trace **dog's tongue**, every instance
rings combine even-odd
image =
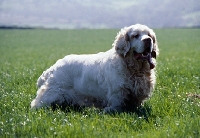
[[[136,60],[140,59],[141,60],[147,60],[149,62],[150,68],[151,69],[152,69],[156,66],[155,65],[152,60],[151,53],[150,53],[146,56],[145,56],[141,53],[135,53],[134,56]]]

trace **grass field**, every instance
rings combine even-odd
[[[119,137],[137,137],[154,138],[159,137],[196,138],[200,138],[200,99],[197,97],[200,92],[200,29],[159,29],[155,30],[159,44],[160,50],[160,55],[158,59],[157,74],[157,84],[152,98],[145,103],[144,107],[133,113],[122,113],[113,115],[103,114],[98,109],[92,108],[87,108],[80,111],[76,111],[71,108],[69,113],[59,110],[53,111],[49,109],[42,109],[35,111],[30,110],[30,103],[36,94],[36,81],[43,71],[52,65],[59,59],[70,53],[80,54],[83,53],[94,53],[109,50],[118,30],[39,30],[0,30],[0,137],[75,137],[79,138],[83,137],[87,138],[92,137],[114,138]]]

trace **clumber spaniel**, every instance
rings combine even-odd
[[[66,56],[62,59],[59,59],[55,64],[45,71],[43,73],[39,78],[37,82],[38,89],[36,98],[31,103],[31,108],[37,108],[56,105],[60,106],[65,105],[70,105],[75,106],[75,105],[88,107],[89,106],[94,106],[99,108],[103,108],[105,112],[119,112],[131,110],[141,105],[151,94],[154,88],[156,81],[155,71],[156,57],[159,51],[157,44],[156,36],[153,30],[144,25],[138,24],[123,28],[117,35],[116,39],[112,45],[113,46],[110,50],[96,54],[84,55],[70,55]]]

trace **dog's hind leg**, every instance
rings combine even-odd
[[[58,105],[58,106],[61,105],[66,105],[72,103],[73,100],[75,96],[74,97],[74,93],[69,90],[64,90],[60,88],[52,89],[54,88],[49,89],[51,88],[46,88],[45,86],[41,86],[40,89],[38,89],[36,98],[31,102],[31,108],[36,108],[47,107]]]

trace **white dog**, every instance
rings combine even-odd
[[[124,28],[118,33],[111,49],[107,51],[96,54],[84,55],[69,55],[59,60],[42,74],[39,78],[37,82],[38,89],[36,98],[31,103],[31,108],[37,108],[55,105],[62,106],[63,104],[83,106],[94,106],[100,108],[104,108],[104,112],[118,112],[131,110],[141,105],[152,93],[156,80],[155,72],[156,58],[159,52],[155,33],[145,25],[136,24],[129,27]]]

